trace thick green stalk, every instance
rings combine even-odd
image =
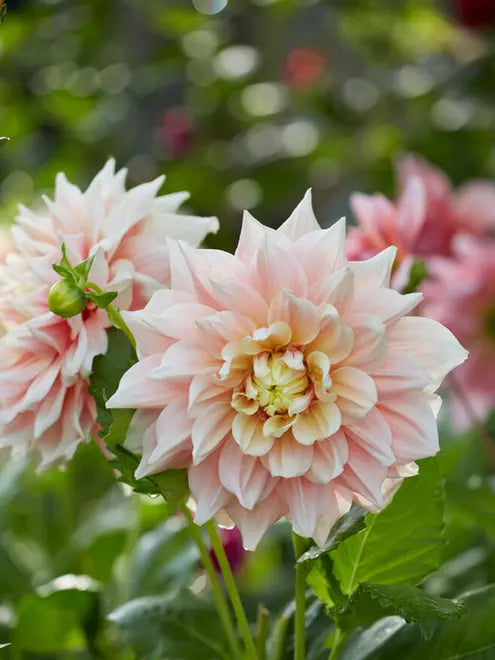
[[[294,660],[305,660],[306,654],[306,638],[305,623],[306,601],[306,582],[307,568],[304,563],[296,563],[295,568],[296,575],[295,580],[295,635]],[[293,543],[296,562],[299,557],[305,552],[306,548],[305,539],[293,533]]]
[[[230,611],[215,569],[208,550],[203,540],[200,529],[194,522],[191,513],[184,503],[181,507],[189,528],[192,537],[198,548],[204,568],[208,576],[212,592],[213,599],[215,603],[221,623],[235,658],[240,658],[240,648]]]
[[[257,660],[258,657],[256,648],[238,590],[236,585],[235,580],[222,543],[217,531],[214,521],[212,519],[204,525],[210,538],[211,544],[219,565],[224,581],[225,586],[230,598],[233,607],[248,656],[252,660]]]

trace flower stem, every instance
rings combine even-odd
[[[110,321],[113,325],[121,330],[127,337],[134,349],[136,346],[135,338],[119,312],[118,308],[110,304],[106,309]],[[86,288],[94,290],[96,293],[101,294],[105,292],[98,285],[92,282],[86,282]]]
[[[272,638],[272,645],[269,660],[282,660],[284,653],[284,645],[289,619],[288,617],[282,615],[278,619],[275,626]]]
[[[341,649],[344,645],[347,640],[349,633],[344,633],[338,625],[335,632],[334,641],[328,660],[337,660],[339,653]]]
[[[259,602],[258,609],[257,631],[256,640],[256,646],[257,648],[258,660],[266,660],[266,646],[269,629],[269,612],[263,604]]]
[[[237,620],[242,637],[249,657],[253,660],[257,660],[258,657],[256,648],[249,626],[232,571],[225,552],[224,548],[213,520],[210,520],[204,525],[210,538],[211,544],[219,565],[224,580],[225,586],[230,598]]]
[[[187,522],[192,537],[198,548],[204,568],[208,576],[212,592],[213,599],[215,603],[219,617],[232,650],[236,659],[240,657],[240,648],[229,608],[208,550],[203,540],[200,529],[194,522],[191,513],[185,504],[181,504],[181,508]]]
[[[306,654],[305,627],[306,593],[306,580],[307,568],[304,563],[296,563],[295,568],[296,575],[295,580],[295,637],[294,660],[305,660]],[[293,534],[293,544],[296,561],[303,554],[306,549],[305,539],[294,533]]]

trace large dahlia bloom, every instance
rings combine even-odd
[[[156,197],[164,177],[125,191],[125,170],[115,171],[114,161],[110,159],[85,192],[68,182],[63,173],[57,176],[54,200],[45,198],[46,211],[34,212],[22,206],[12,230],[14,249],[0,266],[0,323],[3,333],[0,343],[0,446],[9,446],[22,451],[34,446],[42,452],[43,465],[62,458],[70,458],[80,441],[86,440],[95,429],[95,405],[87,389],[93,358],[107,350],[106,328],[109,324],[106,312],[89,303],[82,313],[70,319],[63,319],[48,310],[48,295],[51,285],[60,277],[52,270],[52,264],[60,262],[62,242],[66,244],[69,261],[75,265],[91,256],[95,258],[88,278],[106,291],[119,291],[115,303],[122,309],[141,308],[158,288],[169,285],[167,238],[182,238],[196,246],[208,232],[217,230],[217,219],[177,215],[177,209],[188,194],[182,193]]]
[[[483,240],[460,234],[454,241],[454,259],[436,258],[430,264],[431,277],[424,284],[425,299],[424,304],[425,313],[437,319],[451,329],[469,350],[471,358],[456,371],[453,381],[454,422],[460,429],[473,425],[473,415],[481,422],[495,406],[495,240]]]
[[[415,474],[414,460],[438,452],[438,437],[434,411],[438,400],[433,394],[447,372],[465,359],[466,353],[449,331],[433,320],[406,316],[421,299],[421,294],[402,295],[388,287],[395,248],[387,249],[369,261],[355,263],[346,261],[344,220],[323,231],[315,220],[308,193],[289,219],[275,232],[246,214],[235,255],[209,250],[195,250],[180,241],[170,247],[171,289],[157,292],[144,310],[124,314],[137,340],[139,362],[126,373],[108,406],[137,408],[127,441],[130,448],[143,454],[136,477],[171,468],[187,467],[191,492],[196,501],[195,521],[200,525],[223,509],[240,526],[246,548],[253,548],[270,524],[285,515],[297,533],[323,543],[334,521],[348,510],[354,499],[373,511],[381,508],[391,479]]]
[[[407,156],[399,161],[397,167],[400,189],[398,200],[394,203],[381,194],[367,195],[358,192],[351,196],[350,203],[359,227],[349,229],[347,244],[347,254],[350,259],[369,258],[387,246],[394,245],[398,248],[396,264],[400,269],[397,278],[397,287],[405,283],[411,262],[416,258],[429,260],[432,256],[452,254],[453,239],[458,232],[480,235],[495,233],[495,185],[487,181],[472,181],[455,191],[447,177],[438,169],[416,156]]]

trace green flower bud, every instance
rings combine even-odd
[[[63,318],[71,318],[82,312],[86,308],[87,301],[85,293],[74,283],[66,279],[61,279],[51,287],[48,298],[49,309],[55,314]]]

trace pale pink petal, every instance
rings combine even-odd
[[[397,251],[396,247],[390,246],[380,252],[370,259],[362,261],[350,261],[348,265],[352,270],[355,276],[354,283],[354,287],[357,292],[363,289],[387,287],[390,285],[390,281],[392,270]]]
[[[407,244],[413,244],[417,238],[425,221],[426,215],[426,197],[424,185],[420,178],[414,177],[410,177],[406,182],[398,202],[397,211],[397,224],[400,232]]]
[[[392,289],[374,289],[370,290],[362,289],[352,300],[349,305],[348,310],[351,314],[354,312],[370,314],[379,318],[383,323],[392,324],[401,317],[411,312],[420,303],[423,298],[423,293],[417,293],[401,294]]]
[[[154,369],[150,377],[154,379],[177,379],[197,375],[211,373],[217,371],[220,365],[219,361],[214,359],[210,354],[201,347],[184,341],[178,341],[171,345],[162,358],[159,366]]]
[[[207,522],[221,510],[231,503],[235,501],[234,497],[228,490],[224,488],[219,478],[219,452],[214,452],[198,465],[190,467],[188,471],[188,480],[191,493],[196,503],[196,508],[194,518],[197,525],[202,525]]]
[[[348,457],[348,445],[347,440],[343,431],[339,429],[336,433],[321,441],[316,442],[313,446],[313,455],[310,469],[305,474],[306,478],[315,483],[327,483],[341,474]]]
[[[284,289],[277,294],[272,300],[268,314],[268,323],[271,324],[277,321],[285,321],[292,330],[292,342],[296,344],[308,344],[315,338],[318,333],[320,324],[320,315],[314,305],[306,299],[297,298],[288,291]]]
[[[308,297],[314,304],[318,305],[324,303],[328,303],[342,311],[346,306],[348,300],[352,299],[352,294],[354,277],[354,273],[350,267],[345,268],[338,270],[311,284]]]
[[[232,427],[232,423],[236,414],[229,403],[221,402],[213,403],[202,411],[194,421],[192,428],[193,458],[194,464],[198,464],[213,451],[214,451],[221,442],[230,431]]]
[[[354,314],[350,321],[354,335],[354,343],[350,355],[345,358],[345,366],[354,366],[369,372],[375,371],[383,365],[386,355],[387,346],[386,333],[386,328],[379,318],[375,316],[366,314]]]
[[[341,414],[339,408],[335,403],[320,401],[314,401],[308,410],[298,416],[292,428],[292,432],[297,442],[306,445],[311,445],[317,440],[321,440],[337,432],[341,425]]]
[[[260,501],[266,498],[275,486],[276,482],[257,457],[245,455],[234,440],[230,439],[224,445],[220,453],[219,466],[219,477],[224,487],[236,496],[241,506],[247,509],[251,509]]]
[[[246,454],[252,456],[261,456],[267,453],[272,447],[276,438],[272,435],[264,435],[263,430],[263,422],[255,415],[250,416],[239,412],[234,419],[232,426],[232,434],[242,451]]]
[[[233,279],[221,280],[223,281],[211,280],[211,284],[212,290],[217,300],[224,306],[233,312],[247,316],[259,325],[265,325],[268,312],[268,305],[264,298],[255,289],[248,285]]]
[[[294,439],[290,433],[288,433],[277,439],[269,453],[261,457],[261,461],[274,477],[292,478],[305,474],[311,465],[313,454],[313,447],[301,444]]]
[[[313,211],[311,189],[309,189],[304,196],[302,200],[295,209],[289,218],[279,227],[278,232],[283,233],[293,240],[295,240],[311,232],[321,230]]]
[[[401,319],[387,331],[387,340],[391,347],[412,355],[420,364],[422,369],[431,377],[432,381],[429,387],[430,391],[436,390],[448,372],[466,360],[468,354],[449,330],[436,321],[421,317],[406,317]]]
[[[341,269],[345,267],[347,263],[345,252],[345,220],[342,218],[327,229],[315,231],[309,233],[298,239],[295,245],[299,259],[303,266],[309,282],[313,283],[325,277],[330,273]]]
[[[379,408],[392,432],[392,449],[398,462],[409,462],[421,458],[435,455],[439,451],[438,431],[435,416],[432,411],[427,398],[425,394],[415,391],[403,393],[399,396],[392,398],[380,404]]]
[[[349,440],[359,445],[364,450],[385,466],[389,466],[393,464],[395,460],[394,452],[392,450],[392,435],[391,430],[385,419],[384,415],[378,409],[373,409],[367,414],[365,418],[345,427],[345,434]]]
[[[106,404],[106,408],[152,408],[163,407],[167,401],[166,397],[167,393],[166,386],[161,382],[155,379],[150,378],[151,374],[161,362],[161,355],[156,355],[144,359],[135,364],[124,374],[114,395],[110,397]]]
[[[316,351],[324,353],[330,360],[332,364],[338,363],[347,358],[353,349],[354,339],[353,329],[343,324],[338,312],[331,304],[326,304],[323,309],[323,315],[320,324],[320,331],[316,338],[307,347],[307,352]]]
[[[252,275],[259,291],[268,302],[283,289],[287,289],[296,296],[305,297],[308,291],[308,280],[301,263],[280,246],[269,234],[265,234],[262,245],[257,254],[252,266]]]
[[[419,361],[413,357],[401,351],[389,347],[387,350],[387,356],[381,368],[373,373],[373,378],[380,398],[405,390],[422,390],[430,384],[430,378],[420,366]]]
[[[372,378],[365,372],[355,368],[345,366],[332,371],[331,376],[333,384],[332,391],[337,394],[336,404],[339,408],[342,415],[344,424],[348,424],[364,418],[377,402],[377,392],[375,384]]]
[[[261,538],[271,525],[284,515],[283,505],[276,491],[273,491],[267,498],[249,510],[237,504],[229,506],[228,511],[229,516],[234,520],[241,532],[243,540],[243,547],[247,550],[255,550]]]

